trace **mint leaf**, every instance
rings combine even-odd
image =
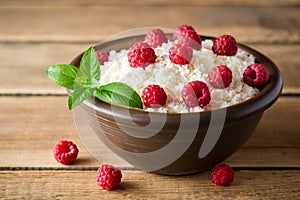
[[[80,87],[75,90],[69,95],[68,102],[68,106],[69,110],[71,110],[78,105],[87,99],[92,96],[95,90],[95,88],[88,88]]]
[[[84,101],[90,97],[94,94],[98,98],[102,100],[113,104],[122,105],[128,107],[139,108],[143,109],[143,104],[141,99],[137,92],[135,91],[129,86],[123,83],[117,82],[110,83],[106,85],[99,86],[100,74],[100,65],[94,47],[90,47],[90,48],[86,50],[82,57],[79,69],[74,66],[65,64],[55,65],[51,66],[46,72],[46,75],[57,84],[62,86],[73,90],[68,99],[68,106],[70,110]]]
[[[86,50],[82,57],[80,64],[79,72],[78,76],[83,78],[86,79],[86,82],[91,84],[96,81],[97,83],[100,79],[100,65],[98,59],[98,58],[94,49],[94,47],[90,47],[90,48]]]
[[[127,107],[138,108],[142,109],[143,107],[142,101],[139,95],[136,91],[126,84],[119,82],[113,82],[106,85],[99,86],[96,90],[95,95],[98,98],[109,103],[126,106]]]
[[[73,89],[74,83],[74,81],[76,77],[78,72],[78,68],[72,65],[64,64],[60,64],[56,65],[50,66],[46,72],[46,75],[53,81],[57,84],[64,87],[71,89]]]
[[[88,98],[92,96],[98,85],[98,81],[100,80],[100,65],[98,59],[98,58],[95,52],[94,47],[90,47],[83,55],[80,63],[80,67],[77,75],[74,81],[74,85],[73,90],[74,90],[70,95],[68,101],[68,106],[70,110],[81,103]]]

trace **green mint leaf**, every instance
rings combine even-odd
[[[99,86],[96,90],[95,95],[98,98],[109,103],[114,104],[125,106],[127,107],[138,108],[142,109],[143,107],[142,101],[139,95],[136,91],[126,84],[119,82],[113,82],[106,85]]]
[[[75,87],[76,89],[69,95],[68,102],[68,106],[69,110],[71,110],[76,106],[80,104],[87,99],[92,96],[96,88],[89,88],[79,87],[77,89],[75,85]]]
[[[78,73],[74,81],[74,85],[73,90],[74,90],[70,95],[68,101],[68,106],[70,110],[81,103],[88,98],[92,96],[98,85],[98,81],[100,80],[100,65],[98,59],[98,58],[95,52],[94,47],[91,47],[87,50],[86,50],[82,57],[80,64],[80,69],[79,67]]]
[[[78,68],[74,66],[66,64],[60,64],[56,65],[50,66],[46,72],[46,75],[53,81],[57,84],[64,87],[71,89],[73,89],[74,83],[74,81],[76,77],[78,72]]]
[[[95,87],[97,87],[92,83],[98,82],[100,79],[100,65],[98,59],[98,58],[94,49],[94,47],[90,47],[90,48],[86,50],[82,57],[80,64],[80,66],[78,76],[81,81],[84,79],[85,80],[85,84],[90,84],[90,86]],[[81,84],[83,82],[78,82],[78,84]]]

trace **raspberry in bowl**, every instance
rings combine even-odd
[[[173,37],[173,33],[165,33],[165,37],[156,29],[147,36],[148,30],[142,35],[135,33],[99,44],[94,47],[96,51],[106,52],[109,59],[100,66],[101,72],[99,84],[103,85],[115,82],[121,82],[130,86],[141,96],[142,108],[130,108],[109,103],[92,96],[79,105],[86,113],[90,125],[96,134],[107,147],[117,155],[135,167],[145,171],[171,175],[196,173],[210,168],[229,157],[242,146],[256,128],[265,110],[275,102],[281,93],[282,85],[281,73],[275,64],[268,58],[250,47],[237,43],[232,36],[227,35],[216,38],[205,36],[195,36],[196,31],[189,26],[178,28]],[[71,65],[79,67],[83,53],[72,60]],[[191,42],[192,38],[196,39],[195,43]],[[151,46],[145,42],[150,40]]]

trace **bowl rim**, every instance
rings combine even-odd
[[[279,69],[273,61],[266,56],[260,52],[246,45],[237,42],[238,48],[242,49],[255,57],[255,62],[263,64],[267,69],[269,73],[269,80],[267,84],[260,90],[258,94],[240,103],[235,104],[230,106],[210,110],[206,110],[198,112],[186,112],[180,113],[170,112],[170,113],[151,111],[147,111],[140,109],[127,107],[108,103],[97,98],[93,96],[83,102],[80,106],[86,109],[94,111],[111,115],[116,115],[116,110],[120,111],[117,116],[121,117],[123,111],[128,110],[132,113],[139,115],[149,115],[150,112],[153,115],[166,115],[176,117],[183,115],[197,115],[201,114],[201,116],[209,115],[213,112],[221,111],[226,109],[226,120],[234,120],[242,118],[250,115],[257,112],[262,112],[272,105],[278,98],[282,90],[283,86],[283,81],[281,73]],[[95,50],[99,50],[113,43],[118,43],[126,40],[139,41],[144,41],[142,40],[137,40],[137,38],[143,39],[147,34],[140,34],[121,38],[115,40],[105,41],[94,45]],[[83,52],[73,59],[70,64],[76,66],[76,62],[80,61],[82,56],[84,52]],[[202,35],[198,35],[204,40],[213,40],[217,37]],[[167,37],[171,37],[171,33],[166,33]],[[111,107],[115,107],[112,112]],[[235,113],[230,115],[227,113]],[[71,92],[70,90],[67,92]],[[94,101],[91,99],[95,99]]]

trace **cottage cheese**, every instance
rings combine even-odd
[[[175,64],[170,61],[168,51],[177,41],[169,41],[161,46],[154,49],[157,56],[156,62],[147,66],[145,69],[141,68],[134,68],[130,67],[127,57],[128,50],[124,49],[118,52],[113,50],[109,52],[109,61],[104,63],[101,67],[101,73],[100,84],[107,84],[111,82],[123,82],[130,86],[140,94],[145,87],[151,84],[156,84],[163,87],[168,97],[167,102],[162,108],[145,108],[145,110],[150,111],[175,113],[196,112],[221,108],[236,104],[244,101],[252,97],[258,93],[257,89],[249,86],[242,81],[243,73],[247,66],[254,63],[254,57],[240,48],[235,56],[218,56],[213,53],[211,49],[213,44],[212,40],[204,40],[200,51],[193,51],[193,58],[189,65],[181,65]],[[185,84],[195,80],[204,81],[210,89],[211,99],[210,103],[203,108],[199,107],[193,108],[187,108],[181,97],[181,92]],[[224,89],[213,88],[208,79],[208,74],[214,67],[219,65],[225,65],[231,69],[233,77],[232,81],[228,87]]]

